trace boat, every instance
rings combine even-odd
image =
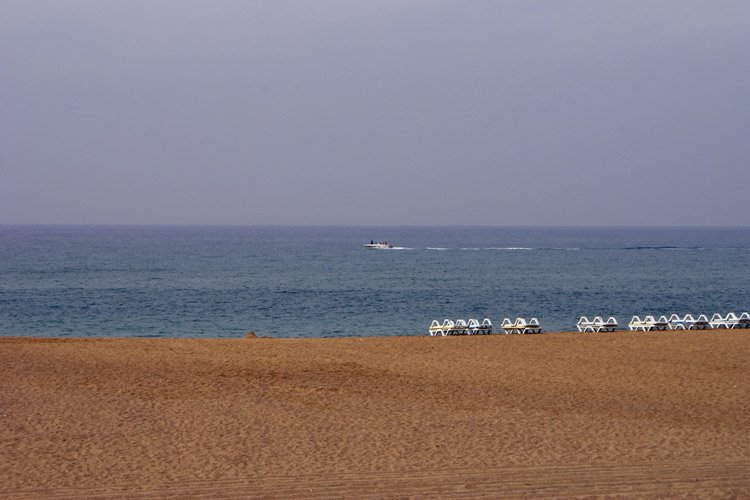
[[[362,245],[366,248],[375,249],[392,249],[393,245],[391,244],[386,240],[381,241],[376,243],[373,239],[369,244]]]

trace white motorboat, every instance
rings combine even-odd
[[[375,249],[392,249],[394,245],[390,244],[387,240],[375,243],[373,239],[369,244],[362,245],[366,248]]]

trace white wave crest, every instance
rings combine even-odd
[[[492,247],[491,250],[515,251],[517,250],[528,251],[534,250],[534,248],[526,247]]]

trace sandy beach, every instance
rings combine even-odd
[[[574,333],[532,336],[412,337],[326,339],[70,339],[0,338],[0,497],[154,497],[185,496],[342,497],[361,496],[478,497],[612,495],[633,496],[750,497],[750,330],[737,331]]]

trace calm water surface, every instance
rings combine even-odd
[[[172,337],[239,337],[250,329],[259,334],[280,337],[314,337],[424,334],[431,319],[489,317],[497,326],[504,317],[537,316],[546,330],[573,330],[579,315],[614,315],[625,324],[632,314],[709,313],[750,309],[750,229],[671,228],[667,229],[605,228],[309,227],[191,226],[0,226],[0,335]],[[387,238],[402,249],[365,250],[363,243]]]

